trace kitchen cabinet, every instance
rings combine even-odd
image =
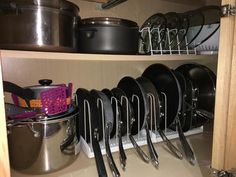
[[[152,56],[105,55],[89,54],[76,54],[56,53],[0,50],[1,65],[0,70],[0,169],[0,177],[10,177],[10,172],[5,119],[4,106],[4,99],[8,99],[8,95],[3,96],[2,79],[9,80],[23,86],[34,85],[40,78],[51,78],[56,83],[63,83],[74,82],[74,88],[83,87],[89,89],[94,88],[98,89],[114,87],[122,76],[129,75],[135,77],[139,76],[146,67],[153,63],[162,63],[174,68],[184,63],[191,62],[197,62],[207,66],[217,73],[216,107],[215,105],[214,138],[212,152],[212,167],[218,170],[233,170],[236,166],[236,153],[234,149],[236,141],[234,137],[236,122],[234,118],[236,116],[235,109],[236,104],[235,93],[236,78],[234,77],[236,70],[236,64],[235,45],[236,37],[235,33],[236,25],[234,16],[223,17],[221,21],[220,52],[218,56],[200,55],[174,55]],[[157,1],[151,0],[149,4],[144,0],[137,1],[131,0],[126,3],[109,10],[102,11],[96,7],[96,3],[91,3],[88,8],[88,2],[76,0],[71,0],[80,6],[82,17],[99,16],[116,16],[130,19],[136,21],[141,25],[147,17],[157,12],[175,11],[179,12],[195,8],[202,4],[202,3],[184,4],[173,0],[167,1],[161,0]],[[223,0],[222,4],[230,4],[235,5],[235,1],[231,0]],[[213,1],[201,1],[203,4],[208,4]],[[132,12],[129,11],[132,6]]]

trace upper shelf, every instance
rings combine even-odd
[[[194,60],[201,60],[217,58],[217,56],[215,55],[176,55],[178,54],[172,55],[157,55],[153,56],[147,55],[118,55],[98,54],[87,54],[69,53],[65,53],[45,52],[25,51],[5,50],[0,50],[0,55],[2,59],[12,58],[27,59],[37,59],[58,60],[68,60],[89,61],[178,61],[189,60],[187,61]]]

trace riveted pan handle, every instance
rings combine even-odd
[[[95,157],[96,164],[99,177],[107,177],[107,174],[105,166],[101,152],[101,150],[97,139],[98,135],[97,130],[95,130],[94,133],[94,135],[92,139],[92,144]]]
[[[147,123],[146,123],[145,127],[147,138],[147,143],[148,147],[151,160],[151,161],[155,168],[158,168],[159,166],[158,155],[153,144],[150,136],[149,129]]]
[[[188,160],[190,164],[195,165],[196,162],[194,153],[191,148],[182,130],[181,124],[178,115],[176,118],[176,122],[179,136],[180,140],[182,146],[187,159]]]
[[[163,141],[172,153],[173,155],[179,159],[183,159],[183,155],[182,154],[179,150],[179,149],[176,148],[166,136],[164,133],[160,128],[158,131],[160,135],[163,140]]]
[[[108,162],[109,165],[111,170],[114,177],[120,177],[120,174],[117,168],[111,153],[109,142],[110,130],[110,129],[112,125],[113,124],[111,124],[108,122],[105,128],[105,143],[106,151]]]

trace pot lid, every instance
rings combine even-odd
[[[109,25],[116,26],[133,27],[138,27],[138,24],[135,22],[130,20],[118,18],[112,17],[94,17],[90,18],[82,19],[81,22],[82,25]]]
[[[41,92],[44,91],[46,91],[53,88],[58,88],[60,86],[65,86],[63,85],[67,86],[64,84],[54,85],[50,85],[52,84],[52,80],[48,79],[41,79],[40,81],[39,79],[39,84],[41,85],[36,85],[25,87],[28,88],[33,91],[36,95],[34,96],[39,97]]]
[[[60,10],[74,13],[76,15],[80,14],[79,13],[79,7],[73,3],[65,0],[1,0],[0,4],[0,8],[19,8],[17,7],[23,8],[21,7],[38,6],[43,7],[52,8]]]

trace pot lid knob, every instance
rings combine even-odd
[[[50,86],[48,85],[52,84],[53,81],[49,79],[42,79],[38,81],[40,85],[45,86]]]

